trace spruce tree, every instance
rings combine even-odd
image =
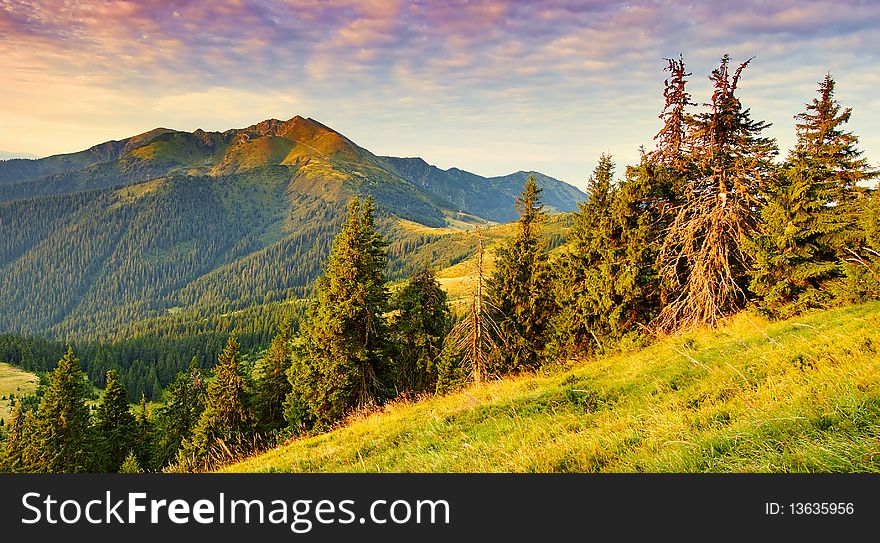
[[[135,446],[136,430],[136,422],[135,417],[131,412],[126,388],[119,382],[116,370],[108,370],[106,374],[106,385],[97,409],[95,424],[95,451],[97,458],[96,470],[104,472],[117,472],[127,456]]]
[[[0,472],[17,472],[23,470],[24,435],[25,415],[22,409],[21,401],[15,405],[15,410],[9,423],[4,442],[4,456],[0,465]]]
[[[241,454],[249,452],[257,419],[251,407],[250,384],[247,376],[243,371],[240,361],[239,344],[233,330],[213,372],[215,378],[207,385],[205,407],[194,428],[192,438],[185,448],[183,458],[188,462],[193,460],[193,467],[199,469],[220,461],[229,461]]]
[[[609,279],[601,268],[604,250],[610,244],[613,229],[610,210],[616,196],[613,181],[615,167],[610,155],[602,154],[597,165],[587,183],[587,201],[580,203],[569,238],[570,249],[555,262],[554,296],[560,309],[553,315],[551,349],[556,357],[576,356],[592,353],[603,348],[597,334],[604,318],[601,300],[601,292]]]
[[[869,299],[880,299],[880,189],[874,189],[865,206],[861,216],[862,238],[858,244],[854,244],[856,248],[847,250],[849,255],[844,261],[845,280],[838,294],[844,301],[857,303]]]
[[[291,364],[291,325],[289,319],[280,324],[278,333],[274,338],[262,363],[259,376],[256,383],[256,397],[258,404],[257,408],[260,415],[260,424],[262,428],[270,431],[280,429],[287,425],[284,416],[284,403],[291,390],[291,386],[287,374]]]
[[[28,430],[23,458],[27,471],[58,473],[80,472],[88,470],[91,462],[89,456],[90,434],[90,413],[86,403],[88,396],[89,385],[80,367],[79,360],[69,346],[67,353],[61,359],[49,378],[49,384],[41,400],[37,411]]]
[[[445,394],[459,389],[463,387],[474,378],[473,368],[467,366],[463,348],[453,335],[456,327],[470,320],[468,316],[458,321],[442,343],[442,348],[437,360],[437,381],[435,390],[437,394]]]
[[[174,381],[168,387],[164,406],[157,413],[153,464],[156,469],[161,468],[171,463],[175,458],[184,441],[192,436],[192,431],[205,408],[205,395],[206,389],[204,376],[194,356],[188,370],[177,374]]]
[[[515,236],[496,251],[495,269],[487,284],[488,300],[491,312],[505,341],[490,359],[489,371],[498,375],[536,369],[539,365],[539,358],[544,348],[546,328],[553,309],[546,252],[542,250],[540,235],[541,224],[544,214],[540,196],[542,189],[537,186],[534,176],[529,176],[521,193],[516,200],[516,206],[520,215]]]
[[[388,298],[384,275],[386,260],[385,243],[375,230],[373,200],[368,197],[362,205],[356,198],[349,204],[347,220],[335,240],[323,274],[317,281],[317,298],[301,325],[298,344],[294,349],[293,363],[288,373],[292,388],[285,405],[285,415],[289,423],[298,430],[326,426],[340,419],[353,409],[381,402],[388,395],[387,382],[389,345],[384,314]]]
[[[761,305],[771,315],[785,317],[809,308],[826,307],[832,303],[832,287],[844,274],[843,261],[850,257],[849,251],[859,245],[859,210],[863,191],[858,184],[871,178],[874,174],[857,148],[858,137],[842,129],[851,117],[851,108],[843,109],[834,97],[835,80],[828,73],[819,86],[819,96],[806,105],[806,111],[796,116],[798,142],[790,153],[782,175],[767,189],[766,204],[762,211],[764,229],[753,241],[755,260],[751,288],[761,299]]]
[[[608,349],[624,340],[639,341],[643,331],[663,306],[665,290],[656,265],[656,258],[670,218],[669,210],[679,199],[676,184],[681,174],[670,166],[652,162],[653,157],[643,153],[639,166],[628,167],[624,181],[613,185],[614,165],[609,155],[600,156],[599,164],[588,182],[588,200],[580,208],[569,236],[569,250],[554,263],[554,294],[560,308],[552,318],[552,331],[548,348],[557,357],[585,355]]]
[[[144,393],[142,393],[139,405],[135,419],[135,429],[133,447],[133,452],[137,457],[139,466],[148,467],[154,464],[156,454],[155,439],[155,426],[150,414]]]
[[[133,474],[142,473],[143,469],[141,468],[136,455],[132,452],[129,452],[119,469],[118,472],[124,474]]]
[[[760,194],[774,173],[772,160],[776,153],[775,141],[761,135],[770,124],[752,119],[749,109],[744,108],[736,93],[742,73],[751,60],[744,62],[731,75],[729,55],[723,55],[720,66],[709,75],[714,91],[707,111],[687,117],[687,146],[689,155],[685,199],[678,207],[658,256],[660,269],[666,281],[678,289],[655,321],[658,330],[665,331],[705,324],[713,326],[723,317],[743,307],[748,299],[748,274],[752,264],[745,249],[748,242],[759,226]]]
[[[436,391],[438,376],[438,359],[443,347],[443,341],[450,328],[450,315],[446,294],[429,269],[423,268],[415,273],[395,295],[391,303],[393,310],[390,331],[395,352],[393,368],[395,387],[398,393],[411,393],[432,392]]]

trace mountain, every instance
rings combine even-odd
[[[551,213],[577,210],[576,202],[583,201],[587,197],[579,189],[546,175],[533,171],[521,171],[504,176],[487,178],[456,168],[446,170],[430,165],[421,158],[408,158],[382,157],[395,173],[408,180],[421,189],[438,196],[449,202],[463,212],[470,213],[497,222],[505,222],[516,220],[518,216],[513,204],[528,177],[534,175],[538,184],[543,190],[542,196],[546,211]]]
[[[394,214],[430,226],[445,227],[451,214],[462,213],[497,222],[515,219],[513,202],[528,175],[534,174],[545,191],[544,198],[551,211],[573,211],[585,195],[575,187],[536,172],[518,172],[507,176],[488,178],[454,168],[444,171],[416,158],[379,157],[359,146],[338,132],[312,119],[296,116],[287,121],[270,119],[245,128],[216,132],[197,131],[190,133],[160,128],[123,140],[106,142],[81,152],[32,160],[20,159],[0,161],[0,201],[18,200],[55,194],[67,194],[135,184],[171,174],[198,175],[210,177],[228,176],[273,166],[283,166],[290,171],[293,191],[317,196],[330,201],[346,200],[355,194],[370,194],[393,209]]]
[[[447,265],[463,257],[464,245],[437,253],[425,249],[459,228],[514,219],[514,199],[528,174],[524,172],[488,179],[458,169],[440,170],[420,160],[377,156],[320,122],[297,116],[287,121],[267,120],[242,129],[189,133],[160,128],[127,139],[107,142],[78,153],[37,159],[0,161],[0,300],[0,330],[60,337],[118,337],[122,330],[144,320],[183,314],[201,318],[308,295],[352,197],[370,195],[377,201],[379,227],[391,244],[389,271],[396,278],[409,272],[414,262]],[[560,181],[535,173],[550,210],[571,211],[586,195]],[[422,249],[428,256],[407,258]]]

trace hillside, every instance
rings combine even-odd
[[[313,119],[296,116],[286,121],[271,119],[243,128],[216,132],[197,131],[190,133],[161,127],[130,138],[106,142],[80,152],[37,159],[0,160],[0,201],[23,200],[55,194],[66,194],[131,185],[168,175],[227,176],[275,166],[283,167],[290,177],[291,190],[331,201],[346,200],[356,194],[370,194],[393,210],[393,214],[431,226],[445,227],[448,214],[462,213],[500,222],[514,219],[513,202],[528,175],[534,174],[545,189],[545,199],[551,211],[572,211],[585,196],[579,189],[537,172],[517,172],[506,176],[487,178],[454,168],[445,171],[429,165],[420,158],[404,159],[377,156],[331,128]]]
[[[123,140],[107,142],[81,152],[37,160],[0,160],[0,284],[0,331],[42,335],[53,338],[110,338],[147,320],[186,314],[195,319],[308,296],[352,197],[373,196],[377,203],[378,226],[390,244],[390,277],[395,280],[423,264],[442,269],[466,257],[472,246],[448,238],[461,231],[509,218],[528,172],[488,179],[456,169],[457,175],[421,163],[434,173],[428,186],[413,172],[393,165],[411,160],[379,157],[317,121],[296,116],[287,121],[270,120],[224,132],[183,132],[160,128]],[[549,210],[572,211],[586,195],[568,185],[535,172],[544,187]],[[456,175],[467,177],[468,186],[456,185]]]
[[[544,191],[542,195],[546,211],[553,213],[576,210],[570,203],[584,200],[585,196],[581,191],[572,186],[538,172],[518,172],[505,176],[485,178],[469,172],[455,168],[444,170],[431,165],[419,158],[380,157],[399,175],[409,180],[418,187],[438,196],[451,203],[458,209],[498,222],[507,222],[516,220],[518,216],[513,203],[528,176],[534,175],[538,184]]]
[[[477,266],[477,258],[475,254],[477,243],[476,236],[472,233],[460,233],[443,237],[432,244],[427,244],[411,257],[416,259],[428,257],[436,257],[444,252],[440,248],[455,247],[460,258],[439,261],[448,265],[436,267],[437,280],[448,295],[450,304],[454,307],[470,299],[474,291]],[[548,215],[545,219],[541,231],[544,246],[551,252],[551,256],[563,246],[574,221],[574,213]],[[511,223],[487,227],[481,231],[484,247],[483,263],[485,276],[490,276],[494,270],[495,254],[497,249],[515,233],[516,225]]]
[[[7,424],[10,420],[14,409],[11,405],[10,398],[10,394],[18,398],[32,394],[36,391],[38,383],[38,377],[34,374],[14,367],[6,363],[0,362],[0,420],[4,420]]]
[[[377,413],[361,417],[328,434],[299,440],[225,469],[232,472],[298,471],[437,472],[825,472],[880,471],[880,303],[817,312],[796,319],[771,323],[751,313],[740,313],[716,330],[669,337],[644,349],[571,364],[542,376],[522,377],[469,388],[459,393],[412,403],[396,403]]]

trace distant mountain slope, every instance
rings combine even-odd
[[[561,181],[537,172],[518,172],[504,176],[487,178],[456,168],[446,170],[430,165],[421,158],[380,157],[399,175],[409,180],[418,187],[450,202],[459,210],[498,222],[505,222],[517,219],[514,203],[529,175],[534,175],[538,184],[543,190],[542,198],[547,212],[564,212],[577,210],[577,202],[585,200],[587,196],[578,189]]]
[[[124,154],[149,143],[157,137],[172,131],[164,128],[158,128],[145,133],[122,140],[109,141],[79,152],[52,156],[39,159],[13,159],[0,161],[0,184],[14,184],[79,170],[105,162],[117,160]]]
[[[295,180],[294,190],[336,201],[358,194],[371,194],[391,207],[394,213],[430,226],[445,226],[448,212],[459,212],[502,223],[516,218],[512,203],[528,176],[533,173],[544,190],[544,199],[549,211],[573,211],[585,195],[573,186],[536,172],[518,172],[506,176],[487,178],[458,169],[441,170],[417,158],[378,157],[336,131],[315,120],[296,116],[287,121],[270,119],[245,128],[216,132],[197,131],[190,133],[160,128],[123,140],[106,142],[81,152],[31,160],[19,159],[0,161],[0,201],[20,200],[55,194],[66,194],[134,184],[170,174],[214,176],[233,175],[268,166],[286,166]]]
[[[440,231],[514,219],[514,199],[528,174],[524,172],[489,179],[459,170],[442,171],[419,160],[379,157],[317,121],[296,116],[288,121],[268,120],[239,130],[182,132],[161,128],[128,139],[104,143],[82,152],[36,160],[0,161],[0,282],[0,331],[46,334],[55,337],[108,335],[132,322],[192,309],[220,312],[306,295],[320,271],[351,197],[370,195],[376,200],[381,228],[391,243],[391,273],[400,275],[412,267],[407,256],[442,237]],[[536,173],[550,210],[571,210],[583,196],[576,188]],[[436,256],[443,263],[457,255]]]

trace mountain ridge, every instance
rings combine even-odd
[[[412,200],[429,200],[431,204],[458,212],[471,213],[496,222],[514,219],[511,202],[529,173],[538,176],[545,186],[545,199],[550,211],[571,211],[587,196],[577,188],[538,172],[521,170],[505,176],[486,177],[456,168],[442,170],[420,158],[417,167],[405,164],[413,159],[375,155],[339,132],[312,118],[297,115],[285,121],[272,118],[238,129],[187,132],[161,127],[127,138],[100,143],[82,151],[36,159],[16,159],[0,161],[0,202],[61,193],[69,193],[134,184],[174,173],[215,176],[235,174],[262,167],[278,165],[299,169],[291,174],[305,187],[321,185],[325,193],[335,192],[320,181],[334,180],[351,188],[364,183],[383,183],[395,193],[408,193]],[[500,205],[486,205],[487,199],[496,200],[503,195]],[[439,226],[439,215],[434,212],[431,226]],[[347,197],[364,190],[343,191]]]
[[[411,260],[438,265],[459,257],[462,241],[443,241],[437,250],[428,247],[453,231],[516,219],[514,201],[530,173],[524,171],[489,179],[458,169],[442,170],[423,161],[378,156],[316,120],[297,116],[285,121],[271,118],[238,130],[182,132],[160,127],[126,139],[106,142],[77,153],[36,160],[0,162],[0,225],[6,235],[0,238],[0,331],[46,335],[53,338],[111,336],[130,324],[179,312],[207,315],[308,296],[352,197],[373,196],[377,207],[377,225],[390,244],[389,274],[397,278],[411,271]],[[536,172],[549,211],[572,211],[583,193]],[[426,257],[408,258],[424,248]]]

